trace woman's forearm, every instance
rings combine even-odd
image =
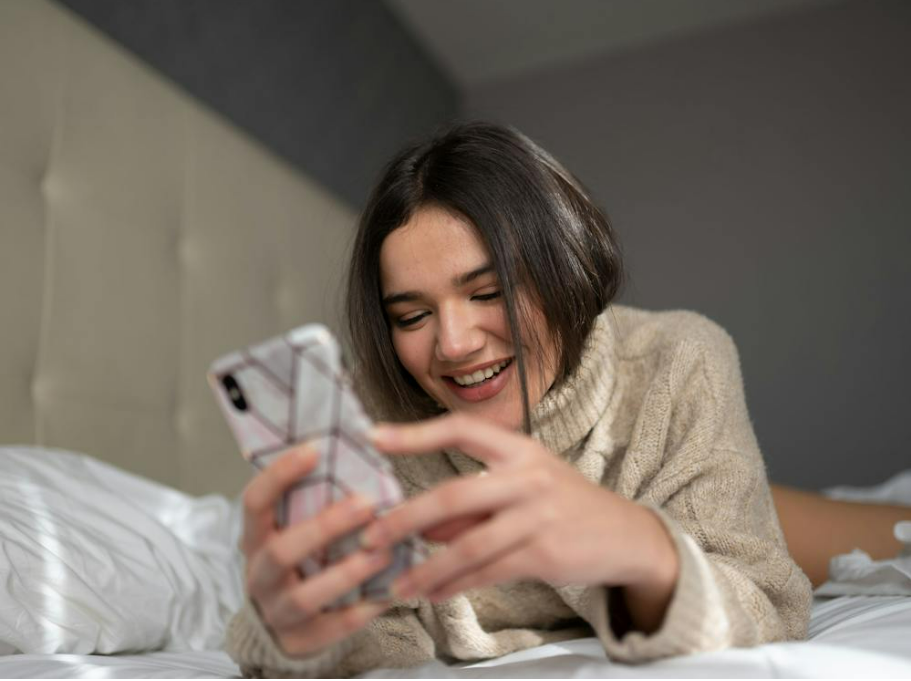
[[[672,539],[657,516],[648,509],[643,508],[642,546],[643,567],[640,579],[623,587],[620,591],[628,615],[631,628],[646,634],[654,633],[660,628],[673,595],[679,575],[679,559]]]
[[[902,520],[911,520],[911,507],[883,504],[875,504],[833,500],[818,494],[772,484],[772,494],[790,554],[810,579],[815,588],[827,580],[830,558],[859,548],[876,560],[894,558],[902,547],[892,534],[895,523]]]

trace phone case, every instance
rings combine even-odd
[[[326,326],[308,325],[214,361],[207,377],[245,459],[261,470],[289,449],[305,442],[319,453],[318,466],[286,494],[277,514],[282,527],[317,514],[326,507],[356,492],[373,500],[380,515],[405,499],[389,462],[373,448],[366,436],[371,425],[343,369],[339,345]],[[390,585],[397,575],[423,559],[424,548],[419,538],[412,538],[394,547],[392,565],[331,605],[330,610],[362,600],[388,598]],[[299,567],[305,577],[313,576],[358,548],[358,530],[332,543],[323,554],[307,557]]]

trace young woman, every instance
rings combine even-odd
[[[578,181],[544,150],[514,130],[478,122],[461,125],[404,151],[389,164],[361,218],[349,277],[347,313],[356,376],[368,410],[385,423],[375,431],[375,444],[389,454],[410,499],[381,519],[374,518],[368,499],[352,498],[284,531],[276,530],[274,508],[282,493],[316,464],[313,452],[293,451],[251,482],[246,491],[244,540],[249,600],[228,632],[228,650],[247,675],[350,675],[377,667],[409,667],[432,659],[475,660],[594,632],[611,658],[625,662],[805,637],[811,598],[810,582],[788,553],[746,407],[736,347],[721,327],[693,312],[650,312],[613,304],[624,272],[614,231]],[[322,608],[389,563],[389,546],[415,532],[430,540],[432,556],[394,583],[394,600],[323,613]],[[312,579],[301,579],[295,568],[305,556],[364,524],[363,549]]]

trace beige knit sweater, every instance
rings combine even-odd
[[[630,631],[618,639],[612,626],[609,592],[605,587],[555,586],[540,582],[522,582],[471,591],[436,605],[417,599],[402,601],[359,633],[311,658],[294,659],[283,656],[249,603],[235,616],[228,630],[227,649],[247,676],[346,676],[376,668],[410,667],[438,658],[448,661],[490,658],[560,639],[596,635],[610,658],[632,664],[669,656],[806,637],[811,597],[810,582],[788,555],[772,501],[761,455],[747,412],[737,351],[728,333],[701,315],[686,311],[652,312],[614,305],[601,315],[589,338],[581,366],[567,382],[546,394],[533,413],[534,436],[577,468],[587,479],[656,510],[673,539],[680,558],[679,580],[661,628],[652,636]],[[482,464],[454,450],[417,457],[392,457],[408,496],[430,488],[449,477],[481,471]]]

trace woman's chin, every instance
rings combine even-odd
[[[489,396],[468,394],[464,391],[449,385],[442,386],[441,393],[437,399],[450,413],[465,413],[494,423],[510,430],[520,430],[523,423],[523,413],[519,391],[508,367],[504,373],[502,385],[496,387]]]

